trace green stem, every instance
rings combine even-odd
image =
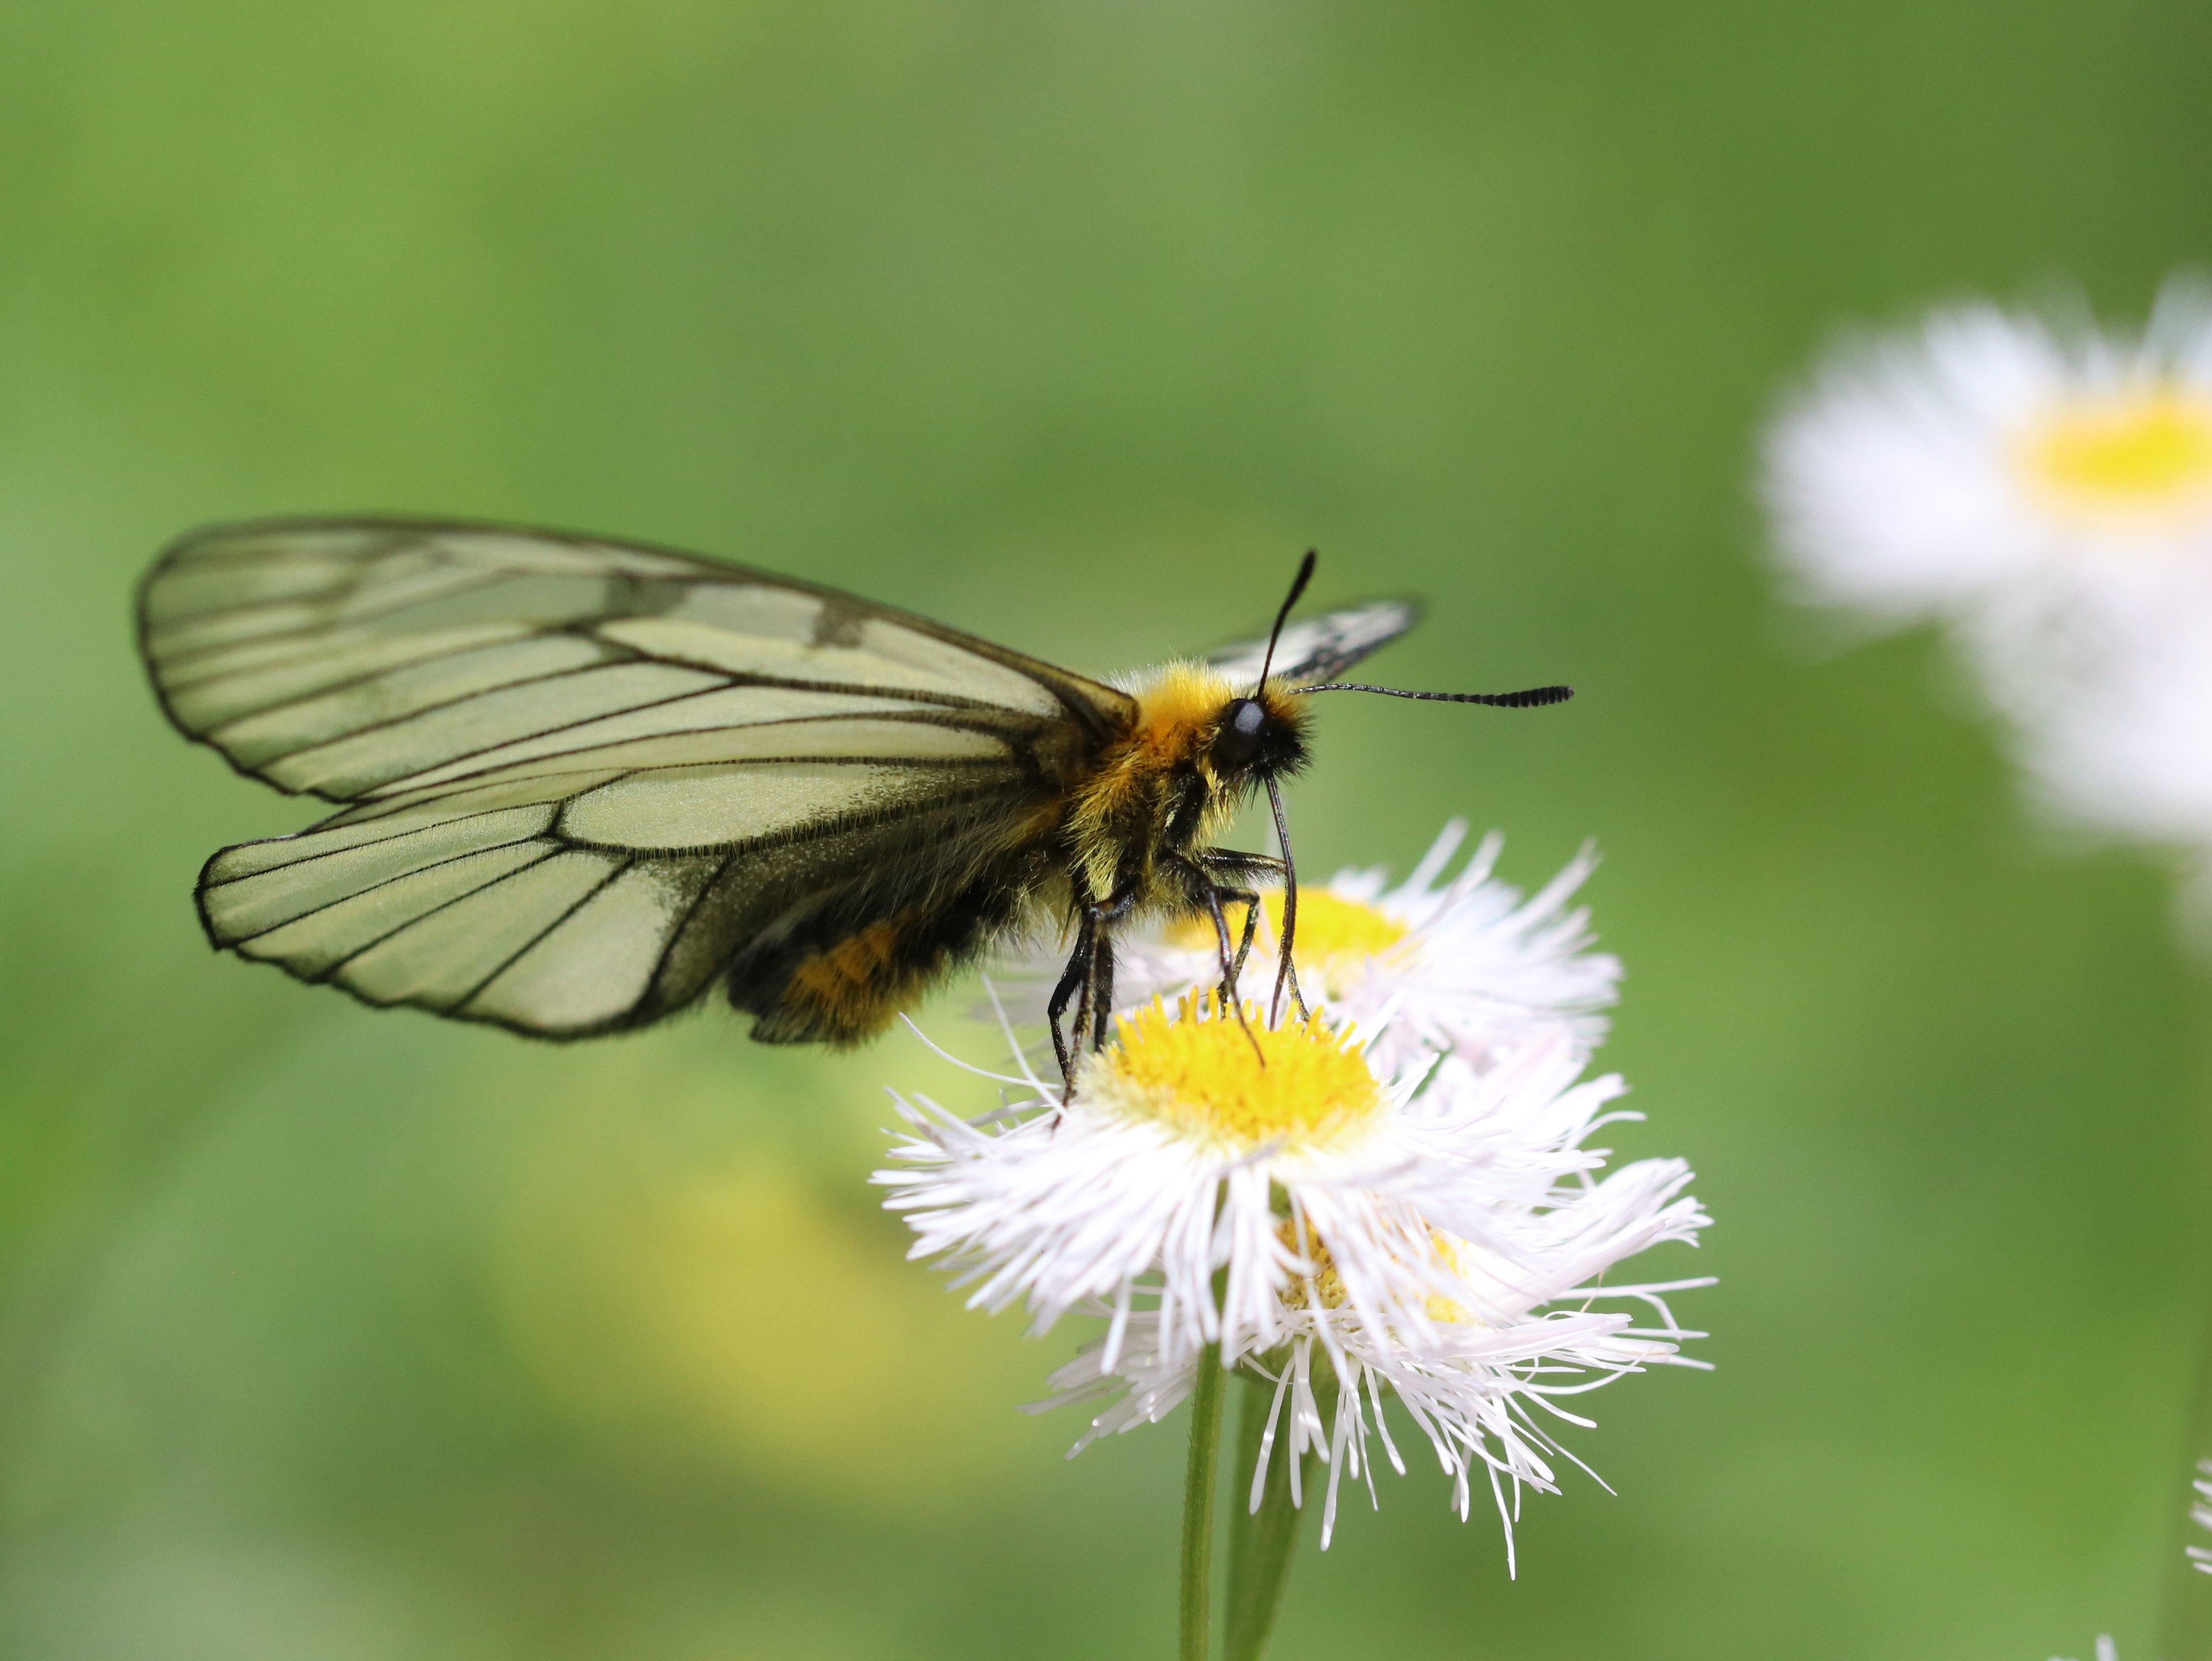
[[[2199,1333],[2194,1384],[2186,1419],[2188,1439],[2169,1466],[2160,1500],[2167,1513],[2164,1601],[2158,1653],[2176,1661],[2212,1661],[2212,1580],[2186,1557],[2184,1546],[2212,1544],[2212,1536],[2188,1519],[2196,1461],[2212,1456],[2212,1311],[2208,1311]],[[2206,1096],[2207,1055],[2212,1055],[2202,1001],[2194,1004],[2199,1100]],[[2202,1118],[2198,1122],[2196,1168],[2202,1174],[2212,1171],[2212,1143]],[[2212,1281],[2212,1264],[2200,1267],[2200,1286]]]
[[[1214,1507],[1213,1498],[1222,1418],[1224,1381],[1218,1345],[1210,1345],[1202,1352],[1192,1397],[1192,1418],[1185,1493],[1181,1561],[1179,1661],[1206,1661],[1210,1635],[1211,1557]]]
[[[1260,1661],[1278,1618],[1300,1535],[1304,1512],[1291,1504],[1287,1402],[1272,1447],[1260,1507],[1255,1513],[1249,1506],[1249,1487],[1273,1402],[1275,1384],[1257,1374],[1246,1373],[1237,1462],[1231,1472],[1235,1490],[1231,1516],[1223,1661]],[[1300,1474],[1303,1494],[1311,1500],[1326,1479],[1326,1468],[1315,1452],[1303,1455]],[[1316,1378],[1316,1392],[1326,1423],[1335,1392],[1329,1381]]]
[[[1276,1386],[1258,1374],[1246,1373],[1237,1463],[1232,1468],[1233,1493],[1230,1533],[1224,1661],[1259,1661],[1273,1628],[1287,1581],[1288,1568],[1297,1546],[1302,1512],[1289,1503],[1288,1437],[1279,1426],[1276,1445],[1271,1451],[1261,1506],[1256,1512],[1250,1508],[1249,1484],[1256,1468]]]

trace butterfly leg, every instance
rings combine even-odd
[[[1133,885],[1103,903],[1085,900],[1077,907],[1077,936],[1070,958],[1047,1006],[1048,1023],[1064,1082],[1071,1083],[1075,1057],[1068,1038],[1078,1048],[1103,1049],[1113,1005],[1115,966],[1109,928],[1133,910],[1138,891]],[[1064,1037],[1060,1024],[1072,1001],[1075,1007],[1068,1034]]]
[[[1245,874],[1249,862],[1262,857],[1214,850],[1176,860],[1191,890],[1207,911],[1215,926],[1222,971],[1220,993],[1224,1004],[1236,1002],[1238,979],[1255,939],[1261,898],[1255,891],[1216,881],[1215,868],[1224,868],[1235,876]],[[1232,950],[1224,907],[1232,903],[1247,907],[1241,939]]]
[[[1176,861],[1202,900],[1215,927],[1221,977],[1218,1002],[1233,1013],[1257,1055],[1261,1050],[1237,991],[1237,979],[1245,953],[1250,947],[1258,906],[1257,893],[1217,884],[1200,861],[1180,857]],[[1224,900],[1245,904],[1249,908],[1242,946],[1232,952],[1230,930],[1224,907]]]
[[[1048,1002],[1047,1013],[1054,1052],[1065,1082],[1072,1080],[1073,1059],[1061,1030],[1060,1021],[1079,986],[1085,992],[1087,1000],[1096,929],[1092,907],[1087,904],[1079,908],[1077,939],[1069,959]],[[1075,1028],[1079,1043],[1088,1009],[1079,1009]]]
[[[1113,1007],[1115,963],[1111,928],[1135,909],[1139,890],[1133,882],[1124,886],[1104,903],[1089,910],[1094,935],[1089,994],[1091,1011],[1091,1049],[1103,1049]],[[1076,1030],[1080,1035],[1083,1023],[1079,1019]]]
[[[1233,975],[1240,977],[1255,939],[1261,904],[1260,895],[1252,891],[1224,887],[1215,890],[1216,898],[1224,904],[1233,903],[1244,904],[1246,911],[1242,934],[1233,962]]]
[[[1201,850],[1195,856],[1195,863],[1203,869],[1202,881],[1213,882],[1218,876],[1252,878],[1261,874],[1283,877],[1290,894],[1284,918],[1286,934],[1294,924],[1294,884],[1288,862],[1273,856],[1218,849]],[[1302,1019],[1310,1014],[1297,984],[1295,964],[1286,957],[1279,966],[1277,996],[1279,1002],[1283,982],[1286,978],[1295,1009]],[[1250,944],[1257,915],[1257,904],[1255,898],[1247,917],[1243,945],[1235,959],[1240,972]],[[1247,897],[1244,892],[1222,885],[1217,891],[1223,900],[1243,901]]]
[[[1104,1048],[1109,1022],[1112,1012],[1115,962],[1111,934],[1101,926],[1094,950],[1093,970],[1093,1011],[1091,1047],[1094,1051]]]

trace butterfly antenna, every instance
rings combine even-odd
[[[1334,683],[1300,688],[1303,693],[1353,691],[1375,693],[1416,700],[1475,703],[1510,709],[1537,708],[1564,703],[1574,697],[1574,688],[1565,685],[1549,685],[1504,693],[1451,693],[1399,689],[1364,684]]]
[[[1290,589],[1279,609],[1268,638],[1262,668],[1255,696],[1264,687],[1272,666],[1273,654],[1289,614],[1310,582],[1317,561],[1317,550],[1310,549],[1304,555]]]
[[[1266,788],[1270,800],[1284,865],[1285,877],[1283,926],[1279,947],[1279,967],[1270,1008],[1269,1026],[1278,1024],[1283,994],[1287,983],[1296,1011],[1303,1020],[1310,1016],[1297,985],[1293,960],[1295,941],[1297,884],[1284,807],[1276,779],[1271,775],[1266,778]]]

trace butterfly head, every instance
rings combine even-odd
[[[1297,772],[1309,760],[1305,732],[1308,720],[1302,697],[1276,683],[1261,684],[1252,695],[1234,697],[1221,709],[1207,754],[1215,776],[1231,786]]]
[[[1271,628],[1260,673],[1250,694],[1232,698],[1221,709],[1209,749],[1208,761],[1216,777],[1231,788],[1299,771],[1308,760],[1302,697],[1268,675],[1287,617],[1311,579],[1317,555],[1310,549],[1304,556]]]

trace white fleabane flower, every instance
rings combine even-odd
[[[2212,1481],[2204,1480],[2212,1477],[2212,1460],[2204,1460],[2198,1463],[2199,1478],[2191,1483],[2197,1499],[2190,1511],[2191,1521],[2200,1528],[2212,1530]],[[2203,1573],[2212,1573],[2212,1548],[2192,1545],[2185,1548],[2185,1554],[2192,1567]]]
[[[2212,290],[2171,282],[2140,335],[1980,305],[1938,313],[1914,334],[1857,344],[1837,352],[1768,435],[1764,486],[1779,555],[1804,599],[1853,611],[1882,625],[1935,619],[1950,624],[1995,705],[2015,722],[2014,747],[2043,797],[2066,813],[2122,835],[2202,844],[2212,830]]]
[[[1307,1003],[1369,1034],[1370,1057],[1386,1075],[1433,1053],[1481,1071],[1517,1049],[1563,1036],[1577,1054],[1587,1056],[1601,1042],[1621,971],[1618,958],[1593,950],[1587,911],[1569,904],[1596,865],[1587,849],[1531,897],[1493,876],[1503,837],[1488,835],[1455,876],[1445,876],[1468,831],[1464,819],[1449,822],[1408,878],[1393,888],[1382,867],[1342,870],[1325,887],[1301,885],[1297,913],[1296,968]],[[1122,999],[1137,1004],[1211,988],[1220,981],[1219,940],[1210,919],[1194,919],[1116,941],[1116,988]],[[1239,979],[1245,994],[1264,997],[1276,980],[1284,897],[1279,887],[1263,893],[1253,951]],[[1058,963],[1043,958],[1013,966],[1025,1015],[1036,1015]],[[1243,909],[1228,910],[1232,938],[1242,936]]]
[[[1588,1307],[1592,1297],[1655,1297],[1666,1287],[1595,1289],[1618,1262],[1662,1239],[1692,1239],[1706,1217],[1682,1191],[1691,1174],[1680,1160],[1646,1160],[1597,1180],[1604,1154],[1583,1145],[1622,1088],[1613,1078],[1577,1082],[1581,1061],[1564,1033],[1485,1073],[1436,1068],[1431,1056],[1381,1074],[1357,1039],[1319,1018],[1267,1028],[1254,1005],[1248,1026],[1194,995],[1119,1018],[1116,1042],[1080,1063],[1071,1098],[1035,1082],[1027,1108],[969,1124],[926,1100],[899,1101],[908,1132],[878,1177],[920,1237],[912,1255],[940,1259],[985,1310],[1025,1303],[1039,1331],[1074,1310],[1107,1317],[1106,1334],[1053,1379],[1060,1400],[1117,1396],[1083,1439],[1161,1418],[1187,1395],[1203,1348],[1278,1380],[1277,1431],[1329,1457],[1331,1511],[1340,1475],[1367,1468],[1369,1437],[1381,1434],[1383,1394],[1395,1393],[1431,1442],[1466,1514],[1471,1475],[1553,1488],[1548,1419],[1577,1422],[1554,1399],[1674,1356],[1675,1326],[1639,1329],[1632,1314]],[[1338,1385],[1334,1421],[1324,1426],[1312,1381],[1318,1366]]]
[[[2107,832],[2158,843],[2202,848],[2212,841],[2212,599],[2200,609],[2177,609],[2152,625],[2130,629],[2090,666],[2075,664],[2063,681],[2063,697],[2053,695],[2032,709],[2014,747],[2039,796],[2059,812]]]
[[[1768,436],[1765,487],[1782,557],[1812,599],[1899,623],[1937,616],[1973,622],[2087,602],[2125,613],[2212,593],[2212,295],[2195,283],[2169,283],[2142,334],[2128,338],[1982,304],[1936,313],[1914,334],[1850,344],[1835,354]]]

